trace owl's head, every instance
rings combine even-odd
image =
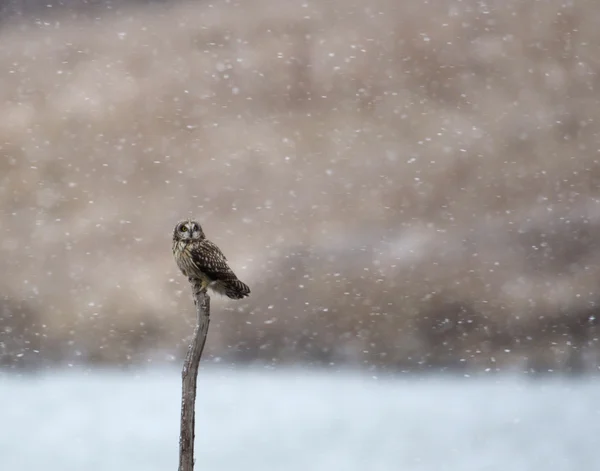
[[[173,238],[176,241],[183,241],[200,240],[206,238],[202,229],[199,223],[193,220],[189,219],[182,221],[178,222],[174,229]]]

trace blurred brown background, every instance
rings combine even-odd
[[[256,0],[156,4],[94,3],[91,7],[31,8],[26,13],[5,1],[0,35],[0,363],[8,367],[79,363],[144,364],[180,359],[195,322],[189,287],[171,258],[171,230],[178,218],[196,216],[254,292],[246,302],[215,299],[207,359],[226,361],[427,369],[441,368],[594,371],[600,363],[597,333],[600,274],[599,136],[600,6],[594,2],[468,1],[325,0],[305,2]]]

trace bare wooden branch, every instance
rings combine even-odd
[[[207,336],[210,320],[210,298],[205,289],[201,288],[199,281],[190,279],[196,308],[197,320],[192,339],[187,352],[182,372],[182,398],[179,448],[179,466],[178,471],[193,471],[194,467],[195,410],[198,369]]]

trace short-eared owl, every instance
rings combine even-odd
[[[183,220],[176,225],[173,234],[173,255],[178,266],[184,275],[190,279],[200,281],[203,288],[210,288],[215,292],[233,299],[241,299],[250,294],[250,288],[244,283],[240,281],[228,265],[226,258],[218,247],[207,239],[199,223],[193,220]]]

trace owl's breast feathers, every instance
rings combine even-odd
[[[189,278],[195,278],[194,273],[196,269],[193,263],[190,244],[189,242],[178,240],[180,241],[174,241],[173,246],[173,254],[176,262],[179,268],[184,275]]]

